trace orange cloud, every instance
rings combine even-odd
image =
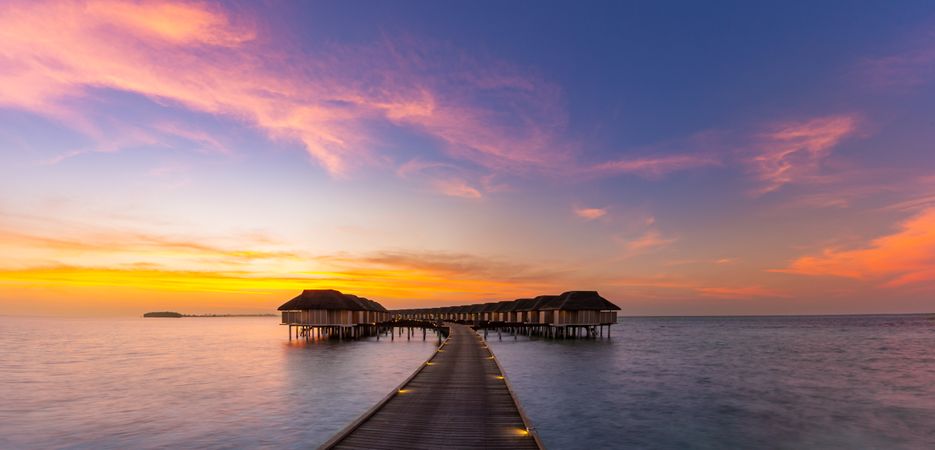
[[[852,250],[824,249],[820,255],[802,257],[792,262],[787,269],[776,270],[780,272],[814,276],[835,276],[881,283],[885,287],[893,287],[935,281],[935,208],[929,208],[904,222],[895,233],[872,240],[866,247]]]
[[[222,12],[213,10],[208,5],[202,4],[160,2],[132,3],[124,1],[102,0],[94,0],[87,3],[84,9],[85,14],[99,18],[105,23],[122,28],[129,33],[150,35],[157,38],[177,43],[196,43],[212,45],[233,46],[254,38],[253,32],[234,29],[226,16]]]
[[[575,208],[574,213],[579,217],[589,220],[594,220],[603,217],[607,214],[607,208]]]
[[[756,155],[749,159],[748,163],[755,176],[762,182],[764,186],[756,192],[762,194],[776,190],[787,184],[808,181],[819,175],[822,162],[828,157],[835,146],[858,131],[858,121],[856,117],[848,115],[838,115],[817,118],[805,121],[782,124],[771,131],[760,136],[761,141],[757,146]]]

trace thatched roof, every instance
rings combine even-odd
[[[342,294],[351,300],[355,302],[363,309],[359,310],[370,311],[375,311],[374,307],[369,300],[352,294]]]
[[[380,304],[378,302],[371,300],[365,298],[364,300],[369,303],[374,307],[374,311],[384,312],[388,312],[388,310]]]
[[[339,291],[331,289],[321,289],[319,290],[305,290],[297,296],[279,307],[278,310],[282,311],[293,310],[340,310],[363,311],[387,311],[378,303],[368,299],[358,297],[351,294],[344,294]]]
[[[560,297],[559,295],[541,295],[536,297],[535,298],[533,304],[529,310],[535,311],[542,310],[546,306],[551,304],[555,304]]]
[[[469,305],[468,308],[469,308],[467,312],[470,313],[479,313],[483,311],[485,307],[485,304],[477,304],[473,305]]]
[[[492,312],[505,312],[512,311],[512,308],[515,301],[511,300],[509,301],[502,301],[497,303],[495,308]]]
[[[528,298],[524,298],[522,299],[518,299],[514,301],[513,311],[531,311],[536,302],[536,299]]]
[[[493,302],[489,302],[491,303],[486,303],[482,305],[481,304],[482,308],[479,312],[493,312],[497,306],[497,303]]]
[[[548,301],[539,307],[540,310],[620,310],[620,308],[599,295],[597,291],[567,291],[556,298]]]

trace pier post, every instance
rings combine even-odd
[[[291,343],[292,337],[292,325],[290,324],[288,326],[289,336],[289,340]]]

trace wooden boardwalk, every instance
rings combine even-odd
[[[483,340],[466,325],[450,324],[450,336],[432,357],[394,392],[322,446],[323,449],[475,449],[479,448],[500,449],[537,449],[542,447],[535,433],[527,429],[528,424],[513,396],[497,362]]]

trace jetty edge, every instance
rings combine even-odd
[[[412,449],[462,448],[543,449],[541,441],[519,404],[495,356],[480,336],[466,325],[447,323],[450,334],[432,356],[385,398],[322,445],[319,449],[406,448]]]
[[[438,353],[437,350],[402,382],[377,403],[356,419],[346,426],[327,441],[318,447],[319,450],[332,449],[340,441],[346,437],[361,424],[371,417],[398,394],[411,380],[417,376]],[[449,335],[438,348],[442,348],[447,342],[450,337]]]

